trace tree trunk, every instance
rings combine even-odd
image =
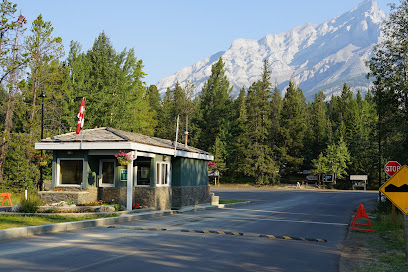
[[[12,94],[12,90],[9,91],[8,99],[6,103],[6,110],[4,128],[2,134],[2,136],[0,145],[0,183],[3,183],[4,179],[4,168],[6,156],[9,144],[8,143],[11,130],[13,125],[12,123],[14,107],[14,98]]]
[[[11,81],[11,85],[9,88],[8,97],[6,103],[5,121],[1,138],[0,147],[0,183],[4,183],[4,171],[5,161],[9,144],[8,143],[10,135],[13,125],[14,105],[15,87],[17,79],[17,68],[12,69]],[[16,34],[14,42],[14,46],[12,62],[15,63],[17,56],[18,44],[19,28],[16,29]]]

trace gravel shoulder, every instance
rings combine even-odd
[[[383,232],[357,231],[348,232],[340,248],[339,272],[368,271],[372,272],[395,271],[408,271],[408,266],[405,262],[405,254],[404,250],[400,245],[396,246],[397,243],[395,230],[390,230],[386,233]],[[375,210],[375,200],[368,203],[364,203],[364,206],[367,212],[371,222],[373,222],[370,213]]]

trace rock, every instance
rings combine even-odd
[[[15,205],[11,207],[11,211],[14,212],[19,212],[20,206],[21,205]]]
[[[100,207],[99,211],[101,212],[110,213],[115,212],[115,208],[111,206],[105,205],[104,205]]]

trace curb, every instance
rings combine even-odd
[[[230,203],[226,204],[220,204],[216,205],[219,206],[217,207],[221,209],[230,207],[235,206],[247,205],[250,204],[250,201],[245,201],[243,202]]]
[[[179,210],[173,210],[155,211],[129,214],[123,214],[118,217],[103,218],[79,221],[34,226],[3,229],[0,230],[0,240],[13,239],[45,234],[76,230],[86,228],[96,227],[110,225],[118,223],[123,223],[130,222],[142,219],[146,219],[170,215],[187,212],[191,212],[225,208],[233,206],[249,204],[250,201],[226,204],[196,206],[192,207],[186,207]]]

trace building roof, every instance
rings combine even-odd
[[[82,130],[79,135],[74,132],[54,136],[41,140],[41,143],[35,145],[37,149],[42,149],[49,144],[55,147],[55,144],[72,143],[118,143],[118,150],[121,142],[141,144],[139,147],[144,145],[175,150],[175,146],[173,141],[145,135],[137,133],[129,132],[108,127],[101,127],[99,128]],[[213,157],[207,152],[190,146],[186,146],[181,143],[177,143],[177,151],[196,153]],[[64,148],[55,148],[58,149],[66,149]],[[51,147],[46,149],[52,149]]]

